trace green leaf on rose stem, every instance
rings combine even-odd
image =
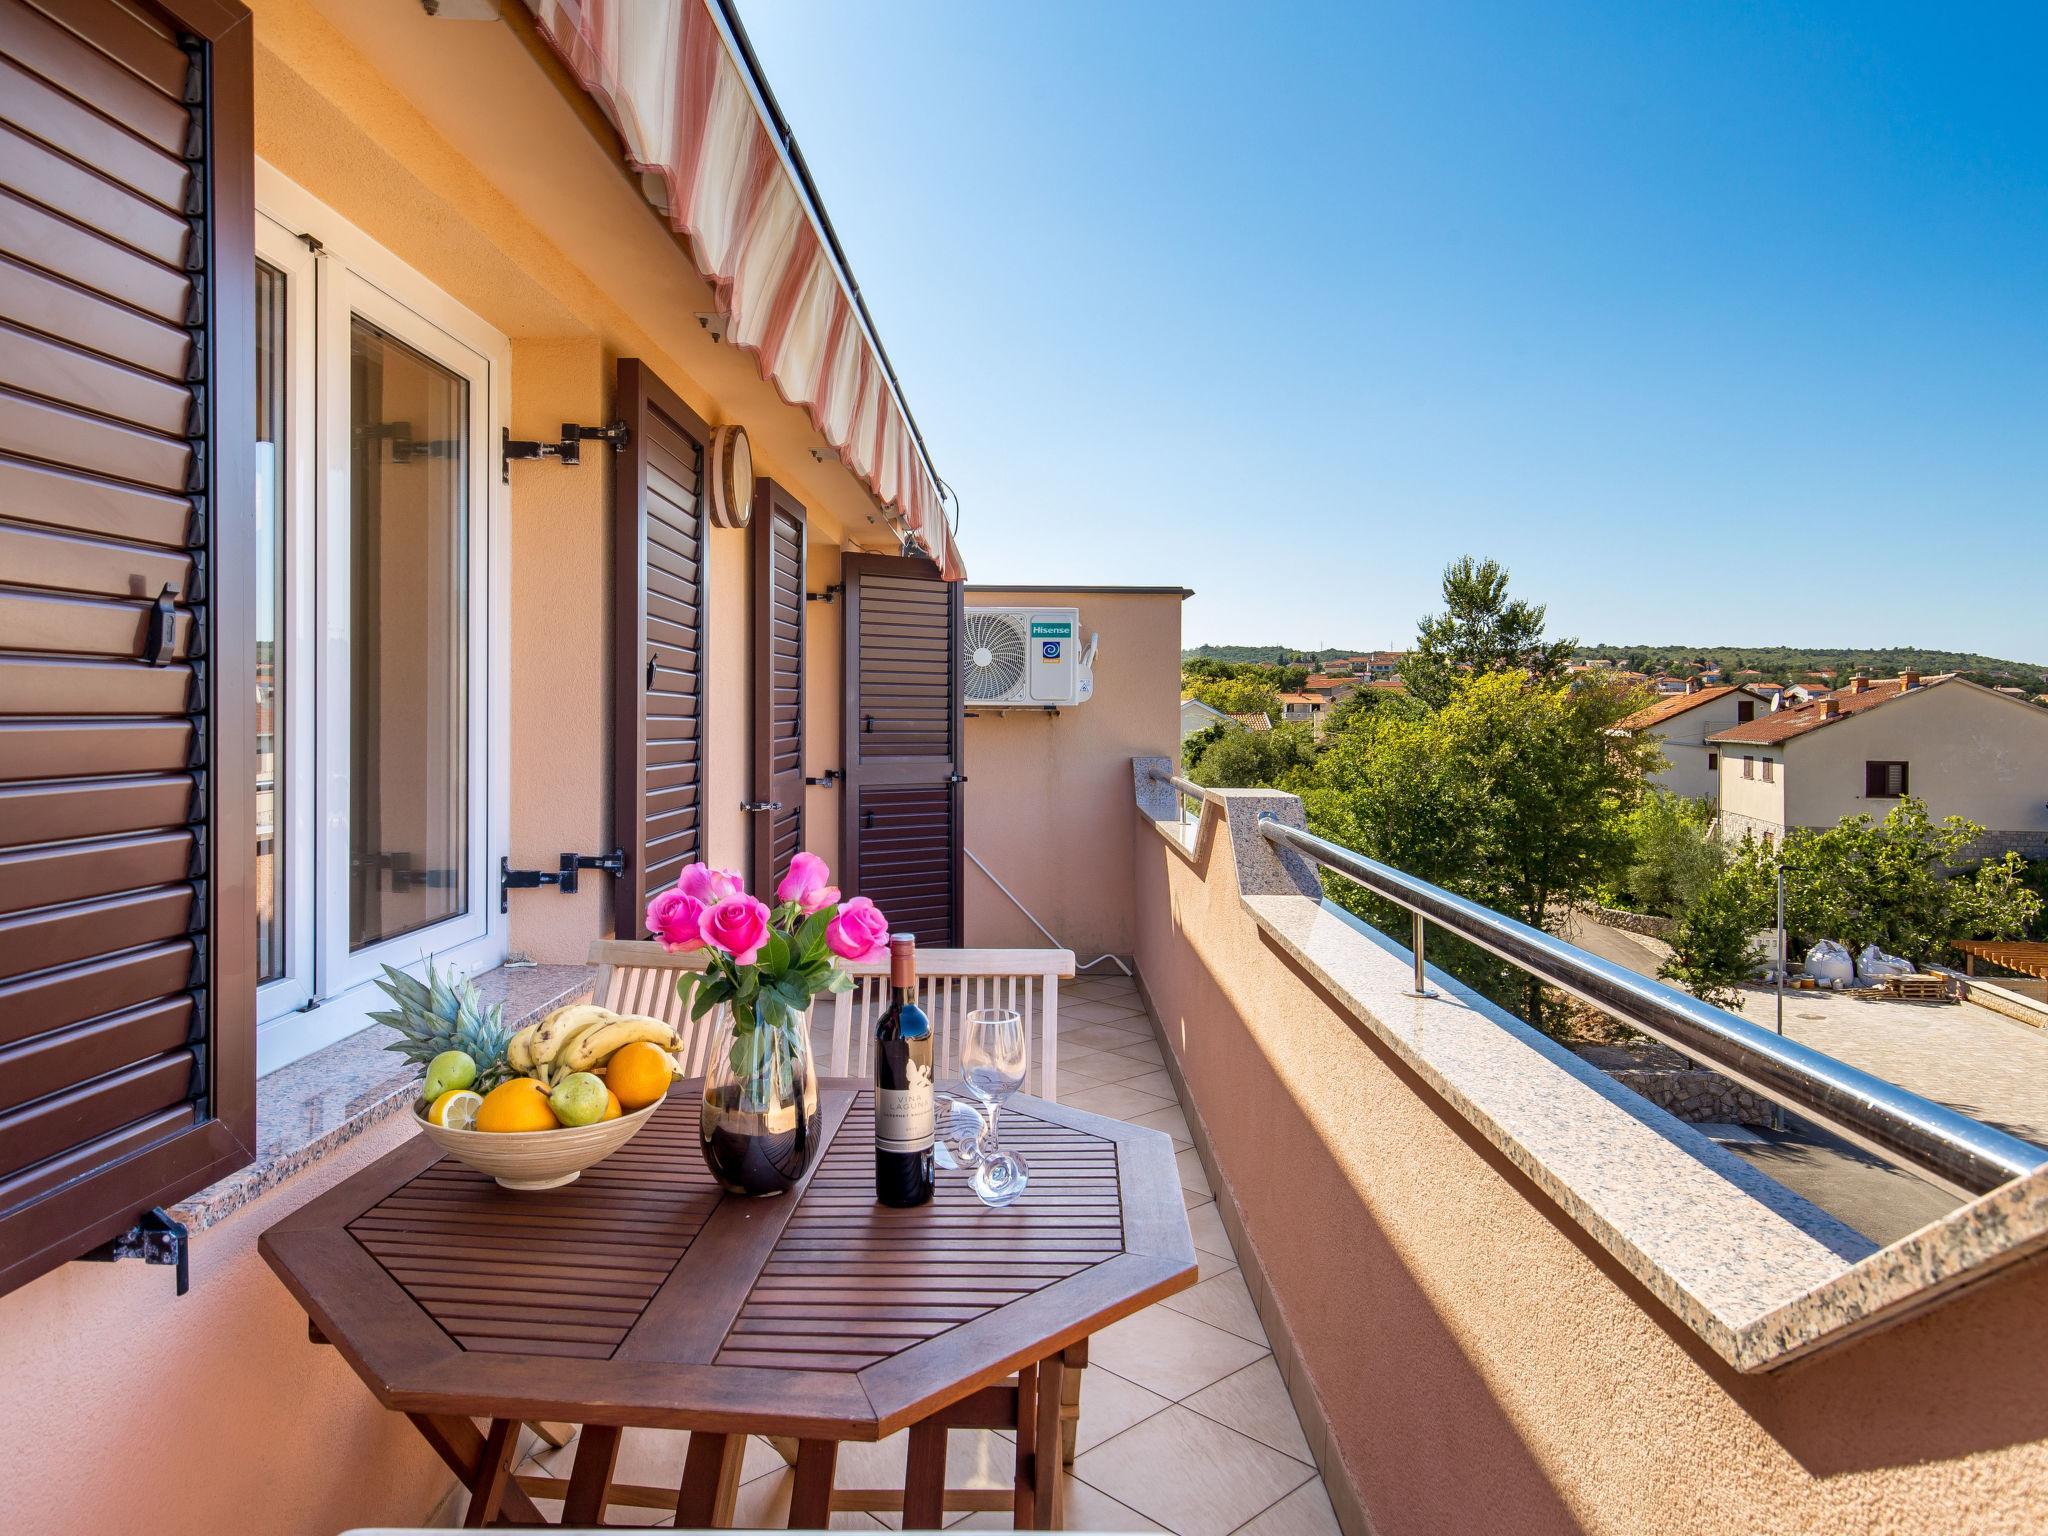
[[[786,938],[779,932],[771,932],[763,948],[760,967],[765,972],[771,975],[778,975],[787,970],[790,962],[790,946]]]
[[[693,1022],[700,1020],[723,1000],[710,984],[699,989],[694,1000],[690,1006],[690,1017]]]
[[[694,994],[701,979],[698,972],[690,971],[681,971],[678,975],[675,987],[677,997],[686,1013],[692,1008]]]
[[[841,994],[853,991],[856,984],[854,978],[841,968],[835,971],[823,989],[833,994]]]
[[[830,919],[827,911],[820,911],[807,917],[797,932],[796,946],[804,964],[809,964],[819,955],[824,953]]]

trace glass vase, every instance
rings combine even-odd
[[[819,1091],[810,1041],[808,1013],[786,1013],[772,1024],[748,1006],[721,1005],[705,1073],[700,1115],[700,1138],[706,1163],[723,1188],[737,1195],[758,1197],[782,1194],[802,1179],[819,1153]]]

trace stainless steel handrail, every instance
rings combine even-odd
[[[1417,991],[1427,995],[1423,935],[1426,920],[1700,1061],[1758,1093],[1793,1109],[1874,1153],[1903,1163],[1959,1193],[1974,1197],[2048,1165],[2047,1151],[1621,966],[1597,958],[1556,937],[1303,830],[1262,816],[1259,830],[1271,841],[1295,851],[1407,910],[1412,916]],[[1208,799],[1198,785],[1182,790]]]

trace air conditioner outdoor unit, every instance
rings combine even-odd
[[[1084,652],[1081,646],[1078,608],[968,607],[963,615],[961,667],[966,707],[1050,708],[1084,703],[1093,695],[1092,665],[1100,636],[1091,636]]]

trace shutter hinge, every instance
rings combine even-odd
[[[806,776],[805,783],[810,786],[830,787],[844,779],[845,775],[840,769],[826,769],[820,776]]]
[[[819,602],[832,603],[844,590],[844,582],[830,584],[821,592],[805,592],[805,598],[807,602]]]
[[[759,812],[777,811],[781,809],[781,802],[777,800],[767,800],[763,801],[743,800],[738,807],[744,812],[752,813]]]
[[[500,914],[509,912],[509,890],[514,889],[530,889],[553,885],[564,894],[575,894],[578,888],[578,872],[584,869],[598,870],[616,877],[624,874],[625,858],[623,849],[616,848],[608,854],[596,855],[560,854],[558,871],[511,870],[508,857],[500,857]]]
[[[176,1266],[176,1294],[183,1297],[190,1289],[189,1251],[190,1235],[185,1226],[169,1217],[162,1207],[154,1207],[126,1233],[80,1255],[82,1261],[107,1262],[135,1258],[149,1264]]]
[[[536,440],[515,440],[510,438],[508,429],[501,429],[501,482],[509,484],[509,463],[514,460],[554,458],[564,465],[581,464],[580,444],[587,440],[600,440],[616,450],[623,448],[630,439],[631,431],[625,420],[617,420],[603,426],[583,426],[573,423],[562,424],[559,442],[547,443]]]

